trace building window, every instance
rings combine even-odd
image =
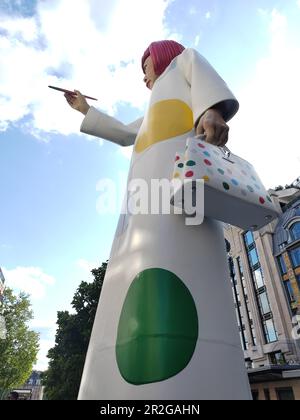
[[[265,291],[261,293],[259,293],[258,297],[260,305],[261,311],[262,314],[265,315],[270,313],[271,311],[267,295]]]
[[[300,221],[296,222],[290,227],[290,232],[292,240],[295,241],[299,239],[300,239]]]
[[[281,274],[283,275],[287,273],[287,269],[284,259],[283,255],[280,255],[278,258],[278,260],[280,268]]]
[[[248,231],[248,232],[244,234],[245,242],[247,246],[247,247],[251,247],[251,245],[253,245],[255,243],[253,233],[250,231]]]
[[[255,347],[257,344],[256,334],[254,326],[253,320],[251,317],[250,324],[251,334],[252,338],[253,344]]]
[[[300,293],[300,275],[296,275],[296,279],[299,291]]]
[[[256,246],[252,232],[246,232],[244,235],[244,239],[247,250],[249,265],[251,270],[253,285],[255,286],[257,303],[259,308],[261,322],[263,329],[265,337],[266,343],[278,341],[277,333],[275,327],[273,320],[273,317],[270,306],[266,288],[264,282],[264,278],[262,270],[260,264],[259,257],[257,251]]]
[[[285,357],[281,351],[277,351],[279,352],[274,352],[269,354],[270,363],[273,365],[285,365],[286,363]]]
[[[299,247],[292,249],[289,251],[290,255],[293,265],[294,269],[295,268],[299,266],[300,266],[300,247]]]
[[[258,256],[257,252],[255,248],[254,248],[250,251],[249,252],[249,256],[252,267],[256,266],[259,262]]]
[[[257,344],[256,337],[256,333],[254,328],[252,314],[249,308],[249,303],[248,292],[247,288],[243,269],[240,257],[236,257],[238,258],[236,259],[239,273],[241,280],[242,288],[247,314],[250,327],[250,331],[252,342],[252,343],[255,347]]]
[[[240,257],[237,257],[237,261],[239,272],[241,278],[244,279],[244,272],[241,261]]]
[[[253,369],[253,363],[251,359],[250,358],[246,358],[245,361],[245,365],[247,370],[252,369]]]
[[[261,268],[259,268],[253,271],[254,278],[256,285],[257,289],[258,289],[264,286],[264,282],[263,275]]]
[[[263,322],[265,334],[265,336],[267,343],[270,343],[278,341],[278,337],[273,320],[274,319],[267,319],[269,320],[264,320]]]
[[[276,388],[277,399],[280,400],[295,400],[293,389],[290,387],[288,388]]]
[[[229,265],[231,279],[232,289],[233,296],[235,304],[236,313],[237,321],[239,329],[241,343],[244,350],[247,350],[249,346],[248,341],[245,334],[245,330],[244,319],[241,310],[241,304],[236,275],[234,264],[232,257],[228,257],[228,261]]]
[[[284,285],[286,293],[289,303],[290,304],[294,303],[295,302],[295,298],[293,289],[291,285],[290,280],[286,280],[285,282],[284,280]]]
[[[268,388],[267,390],[265,387],[264,392],[265,400],[271,400],[270,396],[270,392]]]

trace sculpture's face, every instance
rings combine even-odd
[[[153,86],[155,81],[158,77],[155,73],[154,68],[153,62],[151,56],[150,56],[145,60],[143,67],[145,75],[143,80],[146,84],[147,88],[148,88],[151,90]]]

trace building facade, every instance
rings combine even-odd
[[[33,371],[30,376],[29,378],[23,386],[18,388],[13,389],[13,391],[17,392],[19,395],[19,399],[24,400],[42,400],[43,398],[43,388],[41,381],[41,372],[39,371]]]
[[[278,400],[281,395],[292,395],[283,385],[277,393],[269,387],[269,392],[260,381],[263,377],[263,382],[287,381],[286,374],[295,385],[293,392],[294,397],[300,397],[300,341],[300,184],[298,180],[289,187],[268,191],[282,212],[280,217],[257,232],[246,231],[228,225],[224,227],[225,236],[228,246],[228,255],[234,301],[241,342],[244,352],[245,360],[253,390],[259,393],[259,399],[269,399],[264,397],[269,395]],[[276,373],[268,371],[281,366],[281,374],[277,369]],[[259,392],[259,384],[265,392]],[[289,373],[283,371],[284,365]]]
[[[3,296],[5,285],[5,279],[3,273],[1,269],[1,266],[0,269],[0,306],[3,300]]]

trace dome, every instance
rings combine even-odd
[[[282,253],[283,249],[291,242],[289,238],[290,238],[289,232],[287,227],[292,220],[300,218],[300,199],[298,199],[292,206],[279,217],[277,226],[274,232],[273,241],[273,255],[276,256]]]

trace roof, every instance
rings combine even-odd
[[[292,365],[294,366],[286,365],[271,365],[267,366],[248,370],[248,375],[250,383],[254,384],[255,383],[278,381],[282,380],[295,378],[300,379],[300,365]]]
[[[13,389],[12,393],[13,392],[16,392],[20,394],[31,394],[32,392],[32,390],[30,389],[22,389],[16,388],[18,389]]]
[[[276,226],[273,237],[273,254],[276,256],[282,253],[281,245],[285,246],[288,245],[288,241],[289,237],[288,232],[286,225],[293,219],[300,217],[300,199],[297,199],[297,201],[293,203],[293,205],[289,208],[279,217],[277,226]]]

